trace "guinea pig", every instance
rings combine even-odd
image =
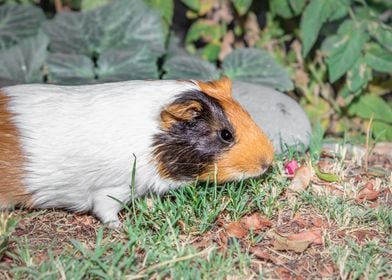
[[[218,183],[258,176],[264,173],[273,160],[274,151],[270,141],[248,114],[232,96],[231,81],[225,77],[217,81],[205,82],[191,80],[187,81],[133,81],[77,86],[65,86],[37,84],[11,86],[0,89],[0,208],[4,209],[19,205],[29,208],[62,208],[77,212],[91,212],[103,222],[115,227],[120,225],[118,217],[122,202],[127,203],[131,197],[130,185],[134,159],[136,158],[134,196],[140,196],[148,192],[161,193],[196,180],[203,181],[216,178]]]

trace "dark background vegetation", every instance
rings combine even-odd
[[[3,0],[0,9],[0,76],[20,83],[37,82],[72,84],[153,78],[174,79],[194,78],[208,80],[217,78],[223,74],[233,79],[265,84],[287,93],[299,101],[308,114],[314,125],[319,123],[329,135],[337,137],[350,136],[360,139],[370,122],[375,140],[392,141],[391,77],[392,61],[391,1],[385,0],[328,0],[310,1],[274,0],[266,1],[244,0],[113,0],[43,0]]]

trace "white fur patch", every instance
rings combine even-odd
[[[152,159],[152,136],[158,132],[160,110],[176,95],[198,87],[191,83],[172,81],[131,81],[126,82],[82,86],[24,85],[9,87],[3,90],[10,99],[10,109],[15,115],[15,122],[20,132],[22,145],[26,160],[25,167],[25,183],[27,190],[31,193],[36,207],[43,208],[65,208],[75,211],[92,211],[104,222],[116,221],[120,206],[118,202],[107,196],[111,196],[125,203],[130,199],[130,184],[134,154],[137,158],[135,195],[141,195],[149,191],[161,193],[173,187],[177,187],[185,182],[173,182],[161,178]]]

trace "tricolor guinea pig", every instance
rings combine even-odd
[[[273,147],[270,141],[231,94],[231,82],[227,77],[213,82],[189,81],[135,81],[79,86],[64,86],[35,84],[11,86],[0,90],[0,208],[7,208],[19,205],[29,208],[63,208],[77,212],[91,211],[104,223],[114,226],[119,225],[118,214],[121,208],[119,201],[126,203],[130,200],[130,186],[133,163],[136,156],[135,196],[139,196],[149,192],[162,193],[195,180],[204,181],[215,177],[218,183],[258,176],[264,173],[273,160]]]

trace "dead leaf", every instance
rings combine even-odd
[[[357,197],[357,201],[360,202],[367,201],[365,200],[371,201],[376,200],[380,194],[380,191],[378,191],[374,190],[374,187],[372,183],[371,182],[367,182],[369,183],[366,183],[362,190],[358,193]]]
[[[333,264],[324,264],[322,268],[317,270],[319,271],[319,272],[322,277],[329,278],[332,276],[333,276],[334,272],[334,268]]]
[[[257,258],[262,260],[271,261],[271,256],[269,252],[263,249],[259,246],[255,247],[251,247],[249,250],[249,252],[256,256]]]
[[[244,228],[240,222],[232,222],[225,226],[225,228],[226,232],[229,237],[235,237],[241,239],[245,237],[248,233],[248,231]]]
[[[291,226],[296,226],[296,227],[301,229],[306,227],[307,223],[303,218],[301,215],[302,214],[297,213],[294,217],[294,218],[291,222]]]
[[[261,216],[257,213],[255,213],[249,216],[246,216],[241,219],[241,223],[242,223],[244,228],[248,230],[252,230],[250,229],[256,230],[260,230],[264,228],[268,228],[272,226],[272,222],[266,218]]]
[[[285,250],[292,251],[299,253],[304,252],[309,246],[312,242],[313,241],[307,240],[289,240],[288,237],[282,235],[276,232],[274,234],[274,241],[273,245],[274,249],[281,251]]]
[[[317,217],[313,219],[312,222],[312,223],[315,227],[320,228],[323,226],[323,219],[319,217]]]
[[[260,29],[256,15],[252,12],[249,12],[244,25],[245,33],[245,34],[244,38],[250,48],[256,45],[260,38]]]
[[[377,231],[373,230],[363,229],[359,229],[351,232],[350,233],[358,242],[362,242],[366,239],[370,239],[377,235]]]
[[[261,260],[268,261],[269,261],[277,265],[280,265],[284,263],[285,262],[276,257],[270,254],[270,253],[268,250],[261,246],[254,246],[256,247],[251,247],[249,248],[249,252],[257,258]]]
[[[290,271],[287,269],[283,267],[280,267],[274,270],[274,271],[276,275],[278,278],[279,279],[292,280],[293,278]]]
[[[306,87],[309,82],[309,78],[307,73],[304,70],[300,69],[296,69],[294,75],[294,79],[296,83],[296,85]]]
[[[227,1],[220,1],[219,7],[214,7],[216,8],[212,15],[212,19],[216,22],[218,23],[222,21],[226,23],[231,23],[229,22],[233,21],[233,14],[231,9],[231,5],[230,1],[226,0]]]
[[[289,235],[287,238],[288,240],[297,241],[309,241],[314,244],[321,245],[323,244],[322,235],[322,230],[320,229],[312,229],[314,230],[305,231],[298,233]]]
[[[310,183],[312,173],[310,168],[308,166],[304,165],[296,169],[294,178],[288,187],[288,190],[292,192],[297,193],[302,192],[306,190]]]
[[[186,232],[186,225],[184,221],[182,220],[178,220],[178,222],[177,222],[183,232]]]
[[[233,44],[235,39],[234,36],[234,34],[231,30],[227,32],[222,41],[219,56],[219,60],[222,61],[225,57],[226,56],[233,51],[232,44]]]

